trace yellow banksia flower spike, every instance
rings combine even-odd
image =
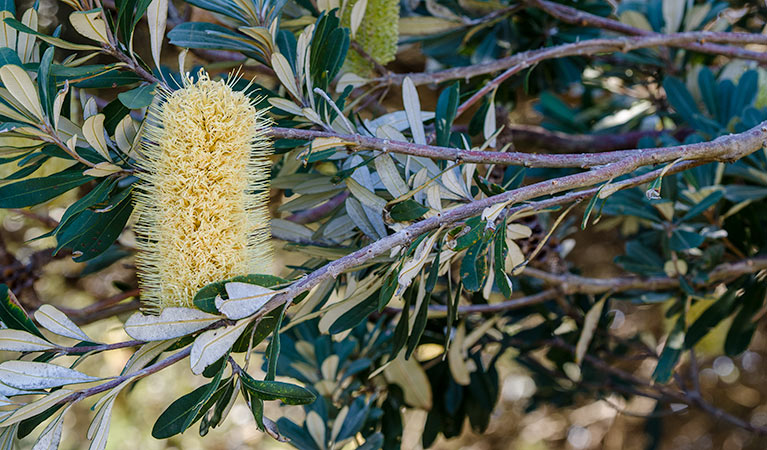
[[[364,51],[380,64],[384,65],[394,60],[397,50],[400,4],[399,0],[368,0],[364,17],[356,33],[355,39],[361,46]],[[372,63],[360,55],[357,51],[350,47],[345,63],[347,70],[361,76],[369,76],[374,67]],[[342,26],[349,27],[351,22],[351,12],[357,0],[348,0],[344,7],[341,21]]]
[[[168,306],[193,306],[193,299],[198,290],[207,284],[240,275],[255,273],[269,274],[273,265],[268,206],[271,145],[265,133],[269,123],[264,110],[257,110],[252,99],[243,93],[232,89],[230,83],[211,80],[202,70],[196,82],[186,78],[182,90],[160,92],[149,110],[145,127],[143,148],[138,161],[140,184],[136,197],[138,252],[136,261],[144,311],[155,313]]]

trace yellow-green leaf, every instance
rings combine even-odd
[[[153,60],[158,69],[160,66],[160,59],[162,44],[166,29],[168,5],[168,0],[152,0],[147,10],[147,22],[149,27],[150,37],[150,44]]]
[[[93,148],[108,161],[112,161],[109,154],[104,135],[104,122],[105,118],[104,114],[97,114],[87,118],[84,123],[82,131],[87,142]]]
[[[300,98],[300,96],[294,75],[290,65],[286,58],[280,53],[273,53],[271,59],[272,67],[282,85],[296,98]]]
[[[43,122],[43,114],[37,89],[26,71],[18,66],[9,64],[4,66],[0,67],[0,78],[10,94],[14,98],[27,110],[35,116],[39,121]]]
[[[35,35],[24,33],[18,33],[17,52],[21,60],[24,64],[31,62],[36,39]],[[29,8],[23,15],[22,19],[22,23],[33,30],[37,30],[38,26],[38,17],[37,13],[33,8]]]
[[[80,10],[69,15],[70,21],[78,33],[87,38],[103,43],[108,44],[107,32],[105,23],[102,18],[102,13],[101,9],[96,9],[94,10],[81,12]]]

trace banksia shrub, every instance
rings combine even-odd
[[[400,5],[398,0],[368,0],[364,17],[356,33],[355,40],[359,43],[366,53],[379,63],[384,65],[394,60],[396,55],[398,38],[398,28]],[[345,64],[347,70],[362,76],[369,75],[373,68],[373,64],[362,56],[354,49],[350,48]],[[358,0],[350,0],[345,6],[342,19],[342,26],[350,27],[352,9]]]
[[[198,81],[186,79],[184,88],[173,92],[161,92],[149,110],[139,176],[144,181],[138,190],[137,201],[139,248],[137,263],[144,308],[153,312],[169,306],[192,306],[195,293],[206,284],[239,275],[271,272],[271,252],[268,204],[269,159],[270,145],[265,134],[267,123],[264,112],[256,109],[251,98],[234,90],[225,81],[214,81],[201,71]]]

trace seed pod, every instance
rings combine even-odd
[[[380,64],[384,65],[394,60],[397,52],[399,14],[400,10],[400,0],[368,0],[364,17],[356,33],[356,40],[367,54]],[[373,69],[373,64],[358,53],[351,47],[348,52],[345,64],[347,70],[362,76],[370,75]],[[357,0],[349,0],[343,9],[342,26],[349,27],[351,20],[351,12]]]
[[[136,261],[144,311],[156,313],[168,306],[193,306],[193,298],[199,289],[209,283],[252,273],[271,273],[272,252],[268,205],[271,144],[265,134],[269,123],[264,110],[257,110],[252,99],[243,93],[232,89],[230,83],[212,80],[201,70],[197,82],[185,77],[183,89],[160,92],[148,111],[138,175],[141,180],[136,196],[138,252]]]

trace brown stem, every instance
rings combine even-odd
[[[709,146],[717,142],[722,144],[731,139],[731,135],[722,137],[708,143],[632,150],[620,150],[598,153],[564,154],[547,154],[516,152],[501,152],[481,151],[425,145],[359,135],[349,135],[331,132],[274,127],[269,130],[270,137],[304,140],[310,140],[320,137],[334,137],[352,143],[358,148],[379,150],[385,152],[391,152],[442,160],[459,161],[467,163],[510,165],[518,165],[529,167],[565,168],[569,167],[588,168],[624,161],[628,158],[639,157],[646,161],[646,164],[656,164],[673,161],[680,158],[691,159],[700,159],[709,152]],[[749,131],[760,138],[767,137],[767,121]]]
[[[570,56],[585,56],[611,52],[626,52],[639,49],[662,46],[683,47],[702,42],[710,42],[734,44],[767,44],[767,36],[748,33],[706,32],[685,32],[668,34],[654,34],[638,36],[611,38],[598,38],[522,52],[487,63],[458,67],[430,73],[393,74],[373,80],[381,83],[399,85],[408,76],[415,85],[440,83],[450,80],[470,78],[502,71],[507,71],[489,83],[481,90],[482,94],[489,92],[498,84],[510,76],[545,60]],[[746,58],[751,53],[740,55],[744,58],[767,63],[767,53],[755,53],[752,58]],[[697,51],[719,54],[719,48],[713,49],[705,45]],[[472,105],[476,100],[477,94],[474,95]],[[463,110],[469,107],[464,105]]]

